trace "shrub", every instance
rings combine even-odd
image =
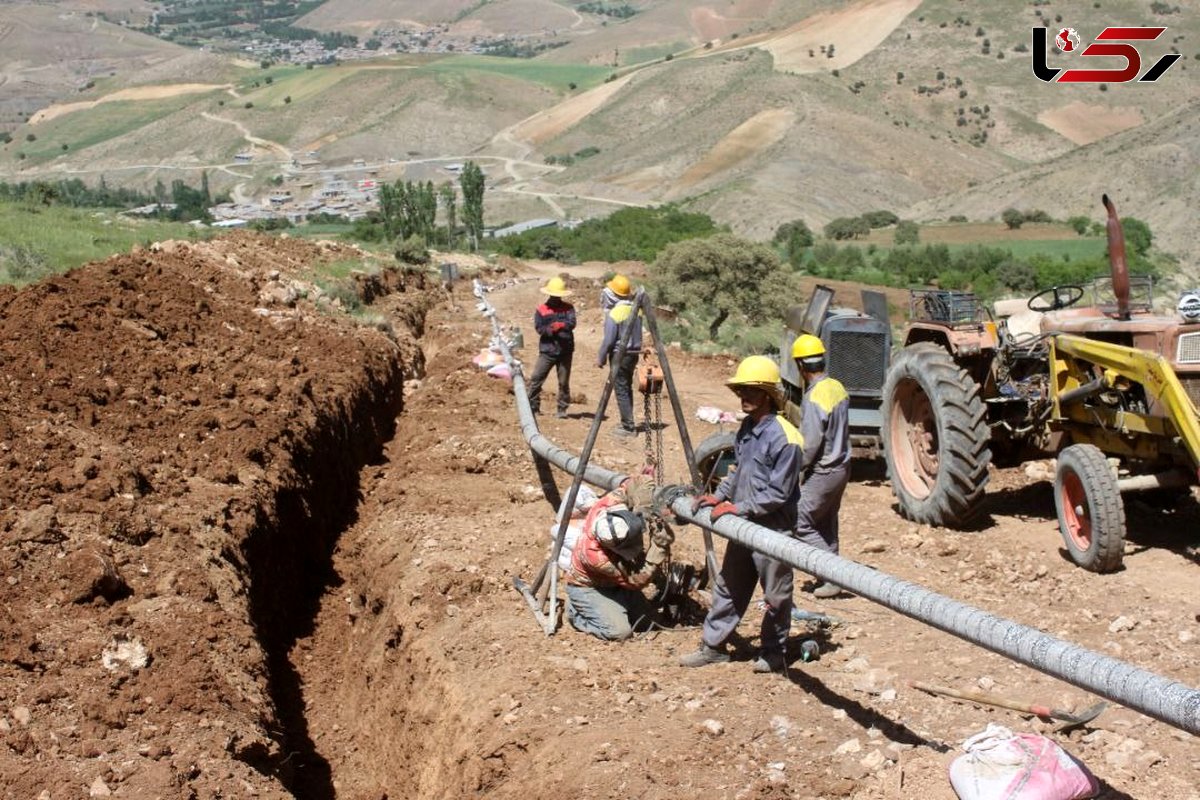
[[[1001,219],[1011,231],[1020,228],[1025,220],[1024,214],[1016,209],[1011,207],[1004,210],[1001,215]]]
[[[1078,235],[1082,236],[1087,233],[1091,220],[1086,216],[1072,216],[1066,220],[1066,224],[1072,228]]]
[[[918,243],[919,237],[919,227],[915,221],[904,220],[898,223],[894,235],[894,243],[897,245],[914,245]]]
[[[430,263],[430,256],[424,239],[419,234],[414,234],[396,244],[395,257],[399,262],[406,264],[422,265]]]

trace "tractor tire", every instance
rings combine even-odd
[[[1092,444],[1074,444],[1059,452],[1055,477],[1055,499],[1061,533],[1070,556],[1078,565],[1089,571],[1100,573],[1111,572],[1121,568],[1126,527],[1124,506],[1113,471],[1102,451]]]
[[[948,352],[934,343],[918,343],[905,348],[893,363],[883,386],[881,437],[890,480],[902,514],[910,520],[934,526],[958,527],[966,525],[979,513],[984,498],[990,460],[989,430],[978,384],[956,364]]]
[[[733,464],[735,434],[731,432],[714,434],[702,440],[693,452],[698,471],[705,483],[704,492],[711,492],[727,474],[729,465]]]

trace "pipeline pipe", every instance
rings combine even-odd
[[[1195,735],[1200,735],[1200,690],[966,604],[837,555],[823,551],[749,521],[727,515],[713,524],[707,508],[693,515],[686,487],[669,505],[681,520],[708,528],[728,540],[773,558],[916,620]],[[538,433],[522,391],[515,394],[523,432],[531,429],[535,436],[525,436],[532,450],[573,475],[579,461]],[[614,490],[627,476],[590,464],[584,478],[596,486]],[[494,310],[485,302],[507,359],[510,355],[500,336]],[[482,286],[477,283],[476,294],[482,299]]]
[[[1193,734],[1200,734],[1200,690],[1063,640],[1033,628],[1003,618],[858,563],[805,544],[800,541],[739,518],[725,516],[714,524],[710,522],[708,508],[692,515],[690,499],[682,497],[670,504],[673,511],[686,521],[711,527],[718,535],[846,589],[907,616]]]

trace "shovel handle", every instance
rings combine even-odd
[[[1045,718],[1061,718],[1046,706],[1024,703],[981,692],[966,690],[959,690],[917,682],[910,682],[913,688],[933,694],[937,694],[1036,715]]]

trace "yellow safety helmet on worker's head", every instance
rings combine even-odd
[[[740,362],[734,376],[726,382],[727,386],[736,392],[738,387],[745,386],[760,388],[767,392],[775,409],[780,410],[783,405],[783,396],[779,385],[781,379],[779,367],[774,360],[766,356],[755,355],[747,357]]]
[[[550,296],[562,298],[569,296],[573,293],[567,288],[565,282],[561,277],[556,276],[549,279],[546,285],[540,288],[541,293]]]
[[[825,346],[819,337],[810,334],[802,334],[794,340],[791,350],[791,355],[793,359],[805,359],[824,356],[826,352]]]
[[[728,387],[745,386],[756,386],[769,387],[778,386],[780,379],[780,369],[774,360],[766,356],[754,355],[743,359],[739,364],[734,376],[725,383]]]
[[[632,291],[632,286],[630,280],[625,275],[618,273],[606,283],[606,287],[616,294],[622,297],[626,297],[630,295]]]

